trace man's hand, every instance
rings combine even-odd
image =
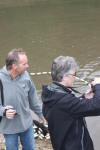
[[[4,107],[5,111],[5,114],[6,118],[11,119],[13,119],[16,113],[16,110],[13,109],[13,106],[8,105],[10,106],[6,106]]]
[[[46,121],[44,117],[40,117],[39,120],[40,123],[44,123],[45,125]]]

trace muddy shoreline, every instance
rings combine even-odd
[[[36,146],[35,150],[53,150],[50,140],[46,139],[41,139],[43,140],[39,139],[35,139],[35,148]]]

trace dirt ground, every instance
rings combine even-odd
[[[53,150],[50,140],[46,139],[41,139],[43,140],[39,139],[35,139],[35,143],[36,147],[35,150]]]

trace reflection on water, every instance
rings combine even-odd
[[[69,55],[75,57],[79,63],[80,69],[78,73],[78,76],[89,81],[95,77],[100,75],[100,70],[99,66],[100,62],[100,7],[100,0],[20,0],[5,0],[0,2],[0,67],[4,64],[4,60],[7,54],[12,48],[16,48],[21,47],[26,51],[29,58],[30,67],[28,72],[41,72],[48,71],[49,73],[52,60],[56,57],[60,55]],[[41,75],[39,76],[32,76],[35,83],[38,91],[41,90],[41,85],[50,82],[51,78],[49,75]]]

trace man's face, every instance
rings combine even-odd
[[[24,54],[19,54],[19,60],[17,64],[16,65],[16,70],[15,70],[18,75],[23,74],[27,69],[29,67],[28,62],[27,56]]]

